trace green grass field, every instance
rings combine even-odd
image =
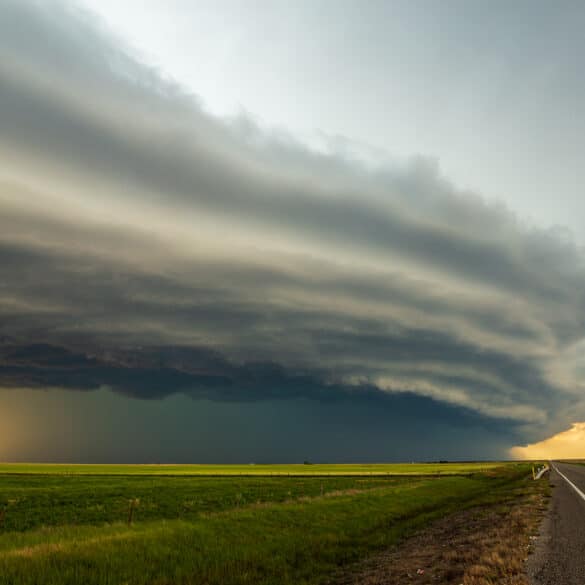
[[[173,476],[186,475],[231,476],[252,475],[261,476],[316,475],[320,476],[335,475],[345,476],[358,475],[435,475],[439,474],[458,475],[486,471],[502,465],[498,462],[470,463],[422,463],[378,464],[308,464],[266,465],[257,464],[239,465],[165,465],[153,464],[143,465],[39,464],[0,464],[0,474],[95,475],[169,475]]]
[[[412,466],[346,466],[318,466],[253,466],[255,475],[240,475],[249,467],[203,466],[0,466],[0,582],[7,585],[128,584],[322,584],[335,569],[397,542],[401,537],[433,519],[475,503],[495,503],[515,496],[530,473],[530,464],[418,465],[420,476],[412,475]],[[300,475],[303,467],[320,468],[321,476]],[[135,502],[132,523],[128,524],[130,502]]]

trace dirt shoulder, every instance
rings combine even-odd
[[[399,546],[374,556],[334,576],[330,583],[334,585],[403,585],[409,583],[431,584],[482,585],[497,583],[503,585],[527,585],[526,559],[535,541],[539,525],[548,506],[548,478],[537,482],[527,481],[522,488],[503,501],[474,507],[448,516],[434,523],[405,541]]]

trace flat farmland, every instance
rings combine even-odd
[[[379,476],[394,475],[463,475],[486,471],[502,466],[502,462],[470,462],[466,463],[413,463],[379,464],[274,464],[265,465],[257,464],[233,465],[185,465],[153,464],[135,465],[113,464],[107,465],[77,464],[0,464],[0,474],[67,475],[142,475],[151,476],[155,475],[172,476],[184,475],[231,476],[253,475],[258,476],[356,476],[375,475]]]
[[[5,584],[163,584],[326,583],[337,570],[395,544],[429,522],[458,510],[477,505],[497,505],[521,492],[531,469],[529,464],[487,464],[482,463],[358,466],[118,466],[0,465],[0,574]],[[307,467],[312,473],[301,473]]]

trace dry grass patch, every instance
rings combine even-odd
[[[446,517],[405,541],[402,545],[375,556],[334,577],[331,583],[338,585],[402,585],[406,583],[470,585],[528,585],[525,569],[525,562],[530,550],[531,536],[535,535],[545,510],[548,487],[547,478],[539,482],[530,482],[518,493],[514,494],[505,502],[468,509]]]

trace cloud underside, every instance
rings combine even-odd
[[[63,3],[7,2],[0,6],[0,153],[5,163],[0,171],[0,385],[92,389],[105,386],[138,398],[160,398],[177,391],[214,400],[251,400],[300,396],[322,400],[359,393],[413,393],[472,411],[486,417],[512,421],[529,429],[560,430],[572,416],[585,417],[582,392],[585,275],[582,252],[563,231],[532,228],[502,206],[455,188],[440,172],[435,162],[423,159],[371,168],[353,159],[309,151],[284,133],[262,130],[246,117],[222,121],[207,115],[193,96],[141,63],[88,16]]]

